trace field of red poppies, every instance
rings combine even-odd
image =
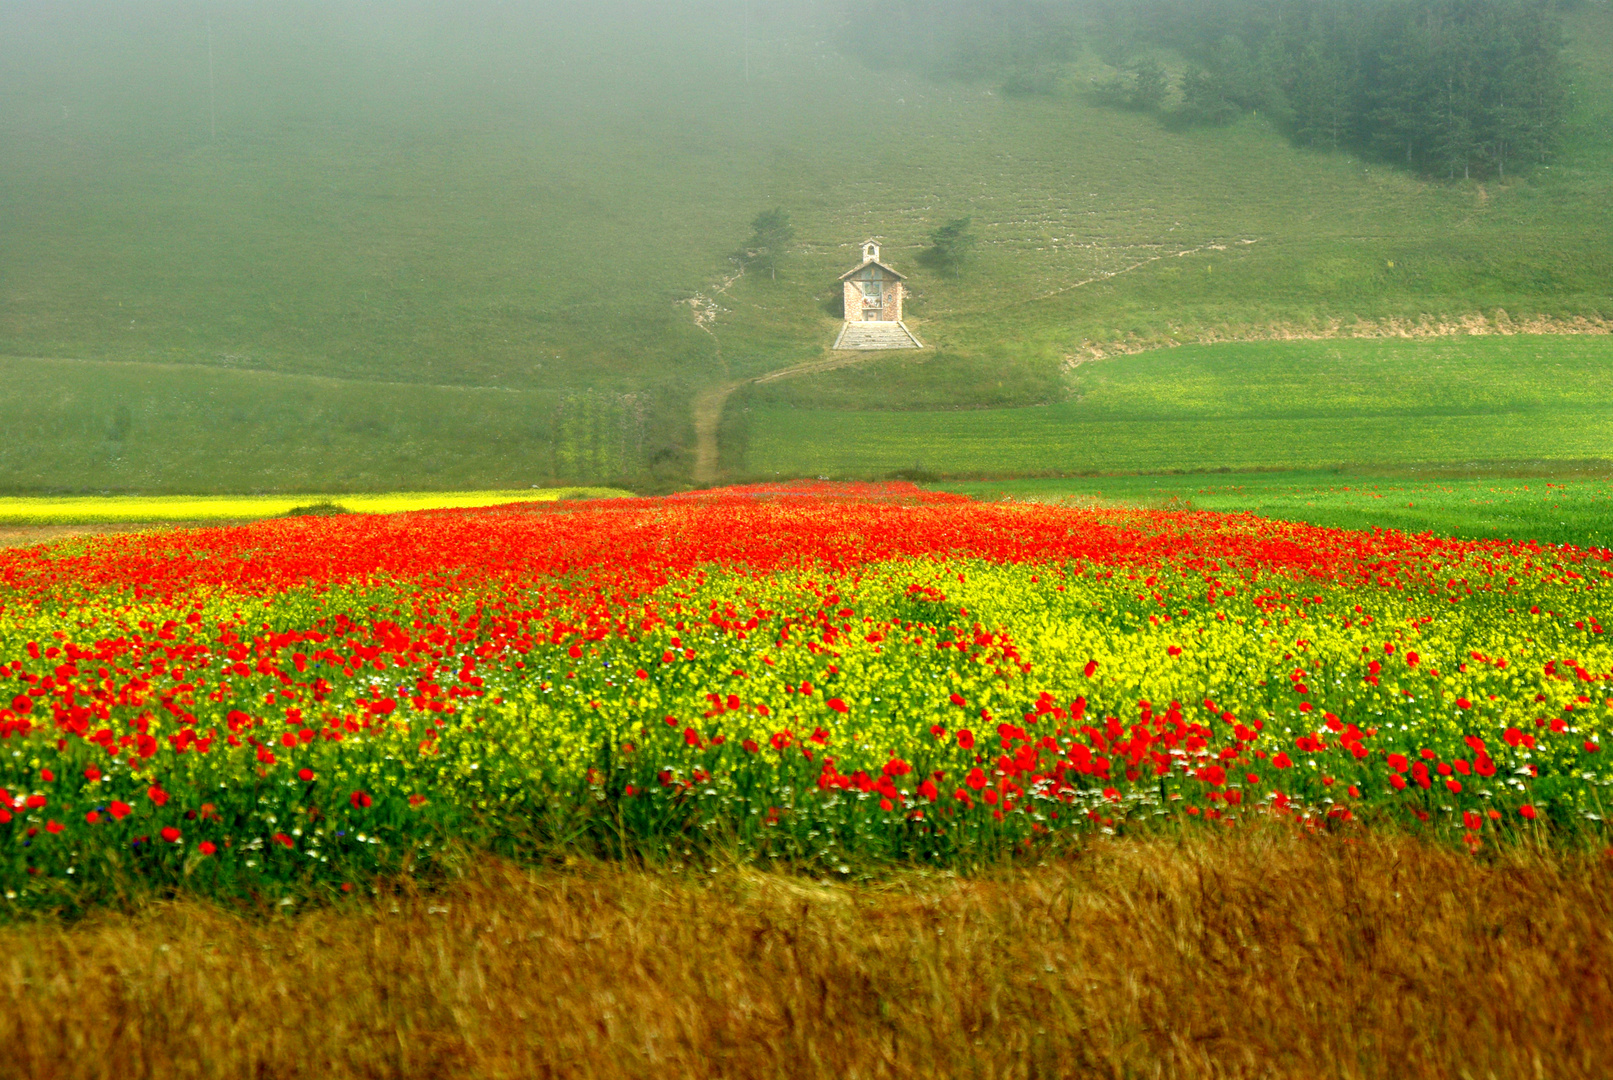
[[[1611,769],[1601,748],[1613,718],[1613,655],[1600,621],[1613,568],[1609,551],[1324,529],[1245,516],[982,504],[897,484],[733,488],[669,498],[268,521],[239,527],[134,535],[0,553],[0,881],[6,908],[72,910],[150,889],[290,902],[442,871],[481,852],[642,857],[695,866],[722,856],[852,876],[869,865],[969,866],[1040,854],[1093,836],[1228,827],[1276,817],[1312,830],[1410,829],[1480,857],[1521,837],[1575,843],[1600,837]]]

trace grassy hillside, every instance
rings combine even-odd
[[[1577,474],[1557,481],[1541,478],[1542,464],[1513,466],[1522,475],[1496,476],[1507,469],[1485,469],[1490,475],[1477,478],[1449,470],[1410,470],[1373,476],[1339,469],[1332,471],[1089,477],[1081,478],[1002,480],[948,483],[935,486],[985,499],[1010,499],[1239,512],[1349,529],[1391,528],[1409,532],[1428,531],[1465,538],[1517,538],[1582,546],[1613,547],[1613,462],[1565,468],[1560,464],[1545,466],[1554,474]]]
[[[1172,131],[1154,118],[1095,105],[1086,88],[1114,71],[1087,41],[1044,96],[1008,97],[990,79],[933,81],[855,60],[838,5],[753,6],[749,20],[702,0],[674,8],[619,0],[597,5],[341,8],[314,4],[8,5],[0,23],[0,355],[216,368],[216,391],[296,414],[301,384],[255,381],[243,371],[418,385],[377,391],[376,429],[338,440],[341,452],[315,456],[273,430],[228,436],[173,406],[173,463],[130,472],[128,482],[216,490],[256,481],[237,453],[305,460],[290,487],[326,486],[517,482],[487,463],[486,431],[512,447],[493,456],[525,476],[554,446],[491,409],[487,427],[443,421],[430,454],[399,456],[393,412],[435,416],[444,384],[536,393],[632,395],[645,433],[620,471],[677,475],[690,462],[688,399],[702,387],[820,357],[834,337],[834,279],[871,234],[913,282],[912,322],[923,338],[976,375],[932,385],[865,386],[857,407],[1056,401],[1065,360],[1093,342],[1160,342],[1269,326],[1507,311],[1512,316],[1613,316],[1613,135],[1613,10],[1591,4],[1570,15],[1578,87],[1570,139],[1552,167],[1501,185],[1431,183],[1387,167],[1297,148],[1257,116],[1223,129]],[[788,208],[799,236],[777,280],[739,276],[729,259],[760,208]],[[57,379],[68,367],[34,365],[16,409],[45,416],[71,396],[85,426],[117,411],[116,397]],[[982,239],[976,264],[954,279],[915,264],[928,229],[967,213]],[[112,475],[67,452],[0,469],[0,487],[106,487]],[[167,401],[167,378],[132,366],[128,378]],[[834,381],[813,380],[818,405],[839,405]],[[415,477],[410,461],[430,459],[440,474]]]
[[[380,383],[186,365],[0,358],[0,474],[8,491],[19,492],[154,493],[372,491],[526,487],[598,477],[655,478],[643,463],[647,408],[634,395]]]
[[[1309,468],[1351,464],[1503,462],[1613,458],[1613,338],[1605,336],[1518,336],[1404,341],[1257,342],[1191,346],[1080,365],[1070,375],[1075,395],[1052,405],[1018,409],[882,412],[758,406],[740,420],[747,448],[742,467],[750,475],[880,476],[901,470],[971,476],[1269,468]],[[945,358],[919,362],[944,377]]]

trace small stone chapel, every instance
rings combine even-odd
[[[862,263],[839,277],[843,287],[844,322],[834,349],[867,349],[922,348],[921,344],[901,319],[905,277],[880,261],[879,245],[871,240],[862,245]]]

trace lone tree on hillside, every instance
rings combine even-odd
[[[766,271],[775,280],[779,261],[785,253],[788,245],[795,235],[788,212],[778,207],[759,212],[752,221],[753,235],[737,256],[743,266]]]
[[[926,265],[956,275],[970,258],[978,239],[970,230],[972,217],[963,217],[949,222],[932,231],[929,235],[931,246],[920,254],[919,261]]]
[[[1126,91],[1126,105],[1135,110],[1147,112],[1158,111],[1163,105],[1169,90],[1169,79],[1163,67],[1156,60],[1146,59],[1128,69],[1129,81]]]

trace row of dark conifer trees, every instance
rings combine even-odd
[[[1129,17],[1148,21],[1134,28],[1193,59],[1181,80],[1178,115],[1188,122],[1220,122],[1246,110],[1266,110],[1308,146],[1354,148],[1426,173],[1452,177],[1497,176],[1546,159],[1560,134],[1569,96],[1560,24],[1551,6],[1536,0],[1144,0]],[[1146,84],[1156,78],[1144,64],[1134,67],[1132,77]]]
[[[1253,110],[1271,117],[1303,145],[1353,149],[1433,176],[1498,177],[1547,159],[1562,130],[1570,92],[1558,6],[1586,0],[886,0],[879,21],[857,20],[845,42],[872,64],[908,67],[942,78],[995,79],[1006,94],[1053,93],[1086,45],[1123,70],[1120,80],[1096,88],[1099,97],[1190,124],[1221,124]],[[1186,57],[1188,68],[1170,74],[1157,56]]]

